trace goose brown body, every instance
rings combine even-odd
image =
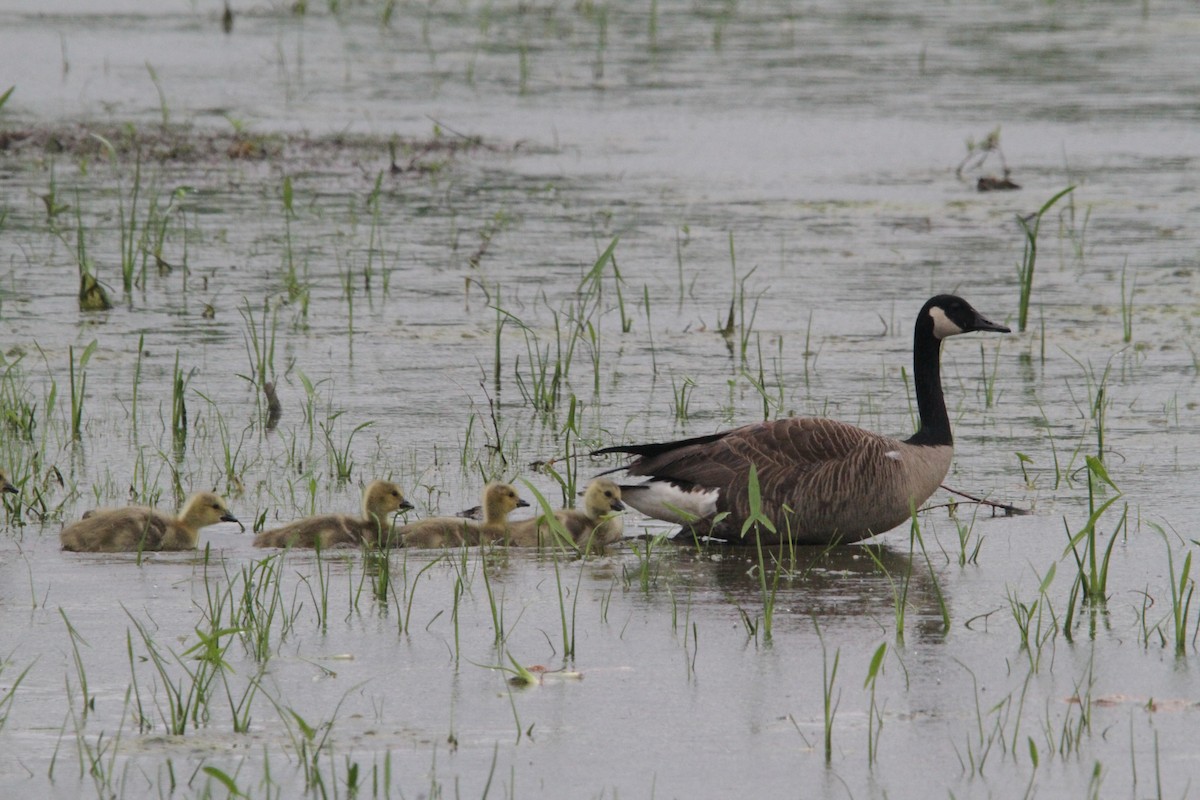
[[[621,499],[621,488],[606,478],[597,478],[590,482],[584,493],[582,510],[572,509],[555,510],[554,515],[576,548],[602,547],[620,540],[623,535],[623,523],[620,513],[626,508]],[[532,519],[509,523],[506,542],[513,546],[540,546],[553,543],[556,537],[544,514]]]
[[[758,537],[765,543],[829,544],[854,542],[889,530],[904,522],[940,486],[952,462],[953,441],[940,382],[940,349],[943,338],[972,331],[1009,332],[1007,327],[990,322],[961,298],[941,294],[928,300],[917,316],[914,335],[914,379],[921,425],[915,435],[902,441],[830,419],[796,417],[753,424],[715,434],[673,442],[604,448],[596,454],[619,452],[636,456],[625,468],[630,475],[648,477],[644,483],[621,486],[625,502],[648,516],[680,524],[696,533],[739,543],[755,541],[741,532],[751,515],[750,478],[752,465],[757,477],[762,514],[776,527],[774,533],[759,525]]]
[[[483,522],[460,517],[435,517],[400,527],[395,531],[405,547],[422,548],[455,547],[464,545],[474,546],[502,541],[506,538],[509,525],[508,518],[509,513],[519,507],[529,506],[528,502],[520,498],[512,486],[501,483],[491,483],[484,488],[482,505],[484,514]]]
[[[377,480],[372,482],[364,489],[361,516],[342,514],[319,515],[302,519],[278,528],[259,533],[252,544],[257,547],[327,548],[341,546],[375,546],[389,543],[391,530],[391,516],[394,512],[412,509],[412,505],[406,501],[400,488],[392,482]]]
[[[66,551],[89,552],[174,551],[195,549],[200,529],[223,521],[237,522],[237,518],[229,512],[224,500],[217,493],[201,492],[191,496],[179,514],[175,516],[147,507],[133,506],[121,508],[108,508],[89,511],[80,520],[65,527],[60,535],[62,547]]]
[[[751,464],[756,468],[763,514],[775,524],[776,534],[759,530],[765,544],[789,539],[799,545],[855,541],[889,530],[909,519],[912,507],[919,507],[940,485],[952,463],[952,445],[914,445],[833,420],[820,418],[789,418],[745,426],[690,444],[686,442],[658,455],[641,457],[630,469],[631,474],[656,476],[698,499],[712,496],[710,512],[690,521],[681,511],[689,506],[683,501],[660,508],[647,496],[654,485],[623,486],[625,502],[651,516],[694,528],[702,534],[733,541],[740,540],[744,521],[750,516],[749,476]],[[709,487],[721,487],[715,497]]]

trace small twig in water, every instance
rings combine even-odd
[[[1032,509],[1026,509],[1008,504],[996,502],[973,496],[964,492],[959,491],[942,484],[941,488],[953,494],[957,495],[977,504],[987,506],[993,508],[993,514],[998,510],[1003,511],[1007,516],[1024,515],[1032,514]],[[934,506],[929,508],[935,508],[940,506]]]
[[[504,468],[508,468],[507,460],[502,451],[501,445],[502,439],[499,427],[494,400],[488,392],[485,384],[481,380],[480,385],[488,402],[490,417],[492,424],[495,437],[495,445],[489,444],[486,447],[493,450],[499,457]]]

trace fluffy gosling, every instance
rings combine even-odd
[[[482,523],[459,517],[435,517],[400,527],[397,532],[405,547],[430,548],[467,545],[472,546],[504,540],[509,526],[507,518],[509,513],[519,507],[525,507],[530,504],[519,497],[511,485],[499,483],[491,483],[484,488],[483,499],[484,519]]]
[[[413,506],[406,501],[400,488],[393,483],[376,479],[365,488],[362,500],[362,517],[340,514],[319,515],[302,519],[281,527],[259,533],[252,542],[255,547],[263,547],[326,548],[350,545],[363,545],[374,546],[391,540],[391,515],[398,511],[412,510]]]
[[[237,518],[229,512],[224,500],[217,494],[210,492],[199,492],[191,496],[177,517],[146,507],[135,506],[95,510],[89,512],[80,520],[65,527],[61,533],[62,550],[84,552],[178,551],[194,549],[197,545],[199,529],[220,522],[238,522]]]
[[[576,548],[581,549],[588,547],[599,548],[620,540],[623,535],[623,518],[616,514],[625,510],[619,486],[606,478],[597,478],[590,482],[584,494],[583,510],[567,509],[555,510],[554,515],[570,537]],[[536,518],[510,523],[508,527],[507,544],[514,546],[541,546],[553,543],[557,537],[543,514]]]

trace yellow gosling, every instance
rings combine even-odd
[[[386,544],[391,537],[391,515],[398,511],[410,510],[414,507],[406,501],[400,488],[393,483],[376,479],[363,490],[362,517],[342,514],[320,515],[302,519],[281,527],[259,533],[252,542],[255,547],[280,547],[313,548],[319,545],[322,549],[339,546],[378,545],[382,539]]]
[[[598,548],[619,541],[623,535],[623,521],[619,513],[625,510],[619,486],[606,478],[597,478],[590,482],[584,494],[583,510],[567,509],[555,510],[554,515],[561,524],[577,549]],[[509,523],[507,543],[513,546],[541,546],[554,543],[556,537],[543,513],[538,518]]]
[[[69,551],[86,552],[174,551],[195,549],[200,529],[221,522],[238,522],[237,518],[229,512],[224,500],[217,494],[210,492],[200,492],[191,496],[177,517],[146,507],[135,506],[94,510],[89,512],[80,520],[67,526],[61,533],[62,548]]]
[[[455,547],[463,545],[475,546],[504,540],[507,534],[509,513],[519,507],[530,505],[518,496],[514,488],[508,484],[492,483],[485,487],[483,494],[484,519],[482,523],[474,520],[458,517],[435,517],[400,527],[396,532],[406,547],[422,548]]]

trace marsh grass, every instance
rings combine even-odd
[[[193,373],[185,375],[179,366],[179,351],[176,350],[172,381],[171,431],[173,444],[179,458],[186,444],[188,425],[186,401],[186,391],[188,383]],[[140,374],[140,349],[139,351],[138,370]]]
[[[1110,536],[1108,543],[1101,548],[1098,522],[1122,496],[1100,459],[1086,455],[1089,517],[1079,531],[1072,535],[1068,526],[1068,545],[1063,555],[1071,554],[1076,564],[1076,576],[1069,595],[1064,625],[1065,635],[1070,639],[1076,606],[1080,603],[1095,609],[1104,609],[1108,599],[1108,580],[1111,559],[1119,534],[1126,529],[1128,518],[1128,504],[1124,506],[1120,519]],[[1100,493],[1105,485],[1115,493],[1106,500],[1100,503]],[[1064,516],[1064,528],[1068,524]]]
[[[908,597],[912,576],[912,563],[910,557],[906,562],[907,568],[904,575],[899,579],[889,571],[882,558],[878,547],[869,544],[862,546],[863,550],[886,579],[892,596],[893,616],[895,627],[895,639],[897,646],[903,646],[905,639],[907,612],[909,603]]]
[[[939,580],[927,552],[915,505],[909,509],[911,517],[909,554],[910,558],[915,555],[915,547],[919,547],[926,566],[931,585],[942,621],[942,627],[943,633],[949,632],[951,623],[949,607],[943,594]]]
[[[353,438],[360,432],[373,425],[373,421],[365,421],[352,428],[345,440],[340,446],[334,442],[334,429],[336,420],[340,417],[342,412],[338,412],[330,416],[326,421],[319,423],[326,445],[326,451],[330,472],[341,482],[348,481],[352,476],[355,464],[352,451]]]
[[[978,559],[984,540],[982,536],[975,533],[975,527],[980,507],[977,503],[973,508],[971,519],[967,521],[960,519],[957,514],[952,513],[951,519],[955,526],[959,547],[957,555],[957,560],[960,567],[964,567],[970,564],[978,564]]]
[[[685,376],[681,384],[677,385],[673,375],[671,379],[672,393],[672,412],[676,422],[685,423],[690,419],[690,408],[691,398],[697,384],[692,378]]]
[[[69,620],[64,610],[60,606],[59,613],[64,622],[71,644],[72,656],[81,699],[80,708],[82,717],[85,721],[90,711],[95,711],[95,697],[89,694],[87,672],[80,651],[80,645],[88,646],[86,642]],[[68,679],[68,693],[70,688]]]
[[[1191,575],[1192,553],[1189,549],[1178,572],[1176,570],[1175,555],[1170,538],[1161,526],[1151,521],[1150,526],[1160,535],[1166,546],[1169,583],[1171,602],[1166,618],[1169,623],[1170,639],[1177,659],[1186,656],[1190,632],[1188,623],[1195,591],[1195,582]]]
[[[353,686],[346,691],[335,707],[329,719],[315,724],[310,723],[292,707],[284,705],[282,700],[263,690],[263,694],[275,709],[283,725],[294,754],[301,768],[304,780],[305,790],[313,792],[317,797],[330,797],[337,791],[334,774],[328,780],[321,771],[320,762],[323,755],[329,752],[329,763],[333,766],[332,752],[332,732],[342,705],[349,694],[357,690],[360,686]]]
[[[241,496],[245,490],[244,474],[261,455],[253,456],[248,452],[247,444],[253,424],[243,428],[235,441],[219,404],[203,393],[196,391],[197,395],[208,404],[209,414],[208,419],[214,421],[225,483],[225,494],[235,497]],[[210,435],[209,430],[210,423],[206,423],[201,430],[201,435]],[[177,460],[182,461],[182,448],[177,446],[176,453]]]
[[[549,544],[554,571],[559,606],[564,660],[569,660],[575,657],[576,635],[575,637],[577,604],[583,575],[582,565],[580,565],[574,591],[566,593],[571,595],[569,614],[563,584],[559,553],[564,550],[577,554],[586,559],[587,543],[583,543],[582,547],[578,547],[562,523],[555,514],[554,509],[541,491],[527,480],[521,480],[534,496],[540,512],[539,519],[543,520],[552,540]]]
[[[1017,215],[1017,221],[1025,237],[1023,260],[1018,266],[1019,302],[1018,329],[1022,333],[1026,332],[1029,305],[1031,300],[1034,274],[1038,251],[1038,237],[1043,216],[1061,199],[1073,191],[1076,186],[1069,186],[1054,195],[1035,213],[1029,217]]]
[[[256,322],[254,311],[247,298],[239,311],[245,323],[243,337],[249,361],[251,377],[247,378],[260,391],[267,382],[275,380],[275,366],[274,362],[278,324],[278,312],[265,305],[260,319]],[[268,329],[268,316],[271,324]]]
[[[645,594],[649,594],[658,584],[661,574],[662,559],[661,546],[667,542],[668,536],[665,532],[642,538],[639,544],[638,540],[629,541],[629,548],[636,560],[636,568],[631,570],[628,563],[621,562],[623,584],[627,587],[637,586]]]
[[[868,764],[873,767],[878,758],[879,740],[884,725],[883,710],[879,705],[877,699],[877,681],[883,671],[884,661],[887,651],[887,643],[883,642],[875,650],[869,663],[863,689],[869,690],[867,738],[868,752]]]
[[[169,108],[164,89],[156,71],[149,61],[145,61],[145,67],[158,96],[161,124],[163,128],[167,127],[170,121]]]
[[[737,261],[733,232],[728,236],[729,254],[732,276],[732,288],[729,309],[725,322],[717,331],[725,338],[731,353],[736,349],[740,364],[744,369],[747,365],[747,353],[761,298],[769,289],[764,289],[752,298],[749,311],[747,313],[747,283],[756,271],[757,267],[752,268],[748,273],[739,279],[737,273]]]
[[[1037,672],[1040,667],[1043,648],[1058,632],[1058,621],[1051,604],[1048,591],[1056,575],[1056,566],[1052,563],[1040,581],[1037,598],[1028,603],[1022,602],[1010,588],[1008,592],[1009,607],[1018,629],[1021,649],[1027,654],[1031,672]]]
[[[1127,267],[1123,267],[1121,275],[1121,311],[1123,342],[1127,344],[1132,342],[1134,301],[1137,285],[1136,271],[1126,293]]]
[[[4,681],[5,686],[0,692],[0,731],[4,730],[21,685],[30,671],[36,665],[36,660],[26,666],[16,677]],[[0,676],[3,676],[4,671],[11,662],[11,656],[0,659]]]
[[[405,603],[403,613],[398,613],[398,629],[400,634],[407,635],[410,630],[412,611],[417,589],[423,576],[436,565],[449,558],[447,555],[441,555],[424,564],[415,574],[410,585],[408,581],[408,568],[407,559],[403,562],[401,592],[395,596],[398,612],[401,602]],[[489,601],[493,600],[486,567],[486,561],[481,560],[480,565],[488,591]],[[501,628],[497,627],[497,642],[501,641]],[[493,601],[493,619],[496,620],[496,609]],[[502,608],[499,618],[502,622]]]
[[[24,358],[18,357],[10,360],[2,359],[3,369],[0,373],[0,424],[7,435],[3,438],[7,445],[10,437],[18,443],[30,445],[36,444],[36,435],[39,429],[38,414],[38,403],[30,386],[23,364]],[[14,472],[15,457],[11,456],[5,460],[9,469]],[[44,419],[41,425],[44,437],[45,431],[48,414],[43,414]],[[50,404],[44,407],[48,409],[53,407],[53,395]],[[44,447],[39,447],[38,452],[44,451]],[[54,384],[50,382],[52,393]]]
[[[123,290],[127,295],[131,293],[134,287],[139,258],[144,272],[145,258],[143,245],[144,236],[139,241],[138,232],[138,203],[142,180],[141,165],[141,152],[139,148],[135,159],[133,181],[129,205],[127,211],[123,196],[119,194],[118,211],[118,225],[120,233],[120,253]]]
[[[245,649],[257,663],[264,664],[287,638],[296,623],[296,612],[285,614],[282,591],[283,556],[273,555],[240,567],[239,575],[232,578],[227,574],[226,578],[232,592],[240,579],[240,594],[236,598],[236,604],[231,604],[230,627],[238,630]],[[276,632],[276,620],[280,623]]]
[[[139,658],[150,662],[158,678],[152,699],[166,732],[172,735],[184,735],[190,729],[199,729],[208,723],[215,678],[230,668],[223,656],[238,630],[215,627],[207,632],[195,629],[199,642],[180,655],[168,647],[165,654],[142,622],[125,609],[126,614],[134,626],[146,655]],[[132,640],[128,639],[135,704],[139,714],[139,729],[143,729],[149,720],[145,710],[148,706],[142,699],[138,681]],[[242,708],[248,713],[249,704],[255,690],[252,686],[244,695],[239,706],[230,694],[231,709],[235,709],[235,727],[238,723],[236,709]],[[194,656],[195,668],[189,666],[187,656]],[[165,701],[159,698],[159,688],[166,694]]]
[[[833,730],[835,718],[840,702],[840,689],[835,694],[835,688],[838,668],[840,660],[840,648],[836,650],[830,666],[827,646],[819,625],[815,617],[813,617],[814,627],[821,647],[822,659],[823,732],[824,756],[826,764],[831,763],[833,748]]]
[[[76,363],[74,346],[68,346],[69,383],[70,401],[71,405],[70,414],[70,433],[72,440],[77,442],[83,439],[83,424],[84,402],[86,396],[87,364],[98,347],[98,340],[93,339],[85,348]]]
[[[757,569],[760,593],[763,607],[763,644],[770,644],[773,639],[773,621],[780,571],[780,565],[776,564],[769,584],[767,577],[767,567],[760,531],[765,530],[773,534],[777,533],[775,525],[762,511],[761,491],[755,464],[750,465],[748,483],[748,496],[750,512],[743,524],[740,535],[744,540],[748,533],[754,537],[757,556]]]
[[[307,587],[315,611],[318,630],[323,634],[328,631],[329,613],[329,595],[332,566],[324,556],[318,540],[314,549],[314,569],[316,584],[315,588],[307,575],[299,575],[300,581]]]

